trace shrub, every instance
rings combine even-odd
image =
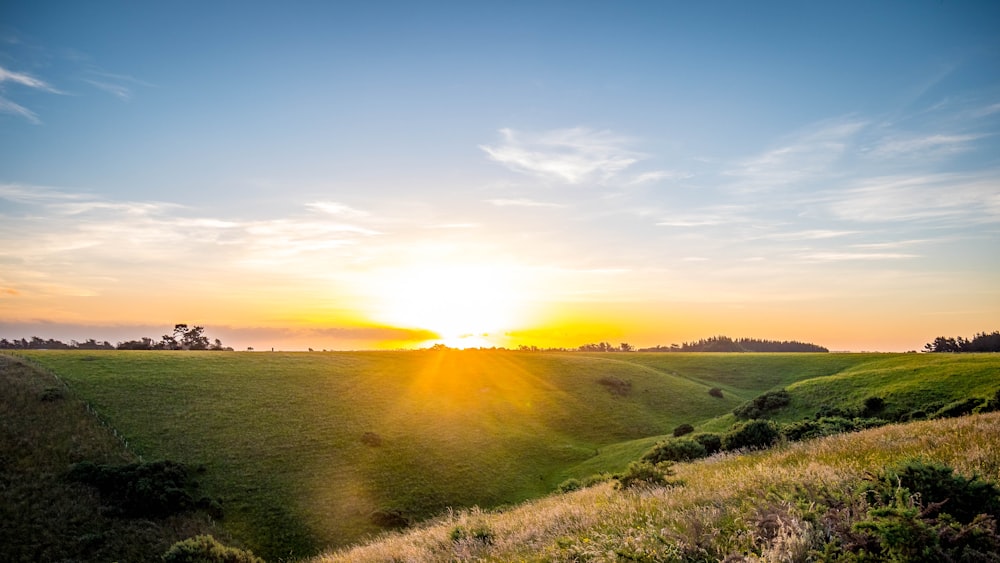
[[[48,387],[41,392],[40,399],[43,402],[50,402],[59,400],[64,398],[65,394],[63,389],[58,387]]]
[[[789,441],[800,441],[825,435],[823,432],[822,426],[818,420],[803,420],[790,423],[782,426],[781,431],[782,435]]]
[[[686,435],[691,433],[694,431],[694,427],[689,424],[682,424],[673,429],[673,436],[678,437]]]
[[[865,399],[861,412],[862,417],[871,417],[880,413],[886,406],[885,400],[882,397],[872,396]]]
[[[978,514],[987,514],[996,518],[1000,516],[1000,490],[992,483],[982,480],[976,476],[969,479],[954,473],[952,468],[942,464],[913,460],[893,467],[871,480],[865,487],[865,492],[873,496],[875,501],[883,505],[889,505],[899,489],[905,489],[909,495],[919,495],[919,500],[925,506],[924,515],[930,515],[928,507],[942,503],[935,512],[948,514],[963,523],[970,523]]]
[[[198,487],[186,466],[172,461],[158,461],[149,463],[136,463],[116,466],[110,465],[97,465],[91,462],[82,462],[72,465],[67,475],[67,479],[95,487],[119,515],[131,517],[163,517],[201,507],[214,513],[221,513],[221,506],[217,501],[204,497],[196,501],[191,492]]]
[[[583,479],[582,486],[585,488],[593,486],[598,484],[607,482],[615,478],[615,476],[609,473],[604,472],[602,473],[594,474],[587,477]]]
[[[855,524],[854,531],[861,534],[855,537],[851,551],[860,551],[861,558],[836,560],[894,561],[997,561],[1000,543],[996,528],[996,518],[1000,504],[1000,491],[993,485],[975,478],[967,479],[953,474],[952,468],[938,464],[911,460],[872,478],[863,489],[872,501],[864,519]]]
[[[667,486],[677,484],[672,482],[667,478],[674,475],[669,462],[654,464],[648,461],[640,461],[636,462],[631,462],[625,472],[614,476],[618,481],[617,489],[626,489],[638,487]]]
[[[830,417],[835,417],[850,418],[854,417],[856,413],[837,407],[826,405],[821,405],[814,416],[815,419]]]
[[[708,392],[708,394],[714,397],[721,398],[723,398],[723,392],[721,388],[720,388],[714,387],[716,388],[711,388]]]
[[[366,445],[373,447],[379,447],[382,445],[383,441],[380,435],[374,432],[369,431],[363,433],[361,437],[361,442]]]
[[[239,549],[223,545],[210,535],[200,535],[180,541],[174,544],[163,554],[162,558],[165,563],[264,563],[263,559],[255,556],[251,551]]]
[[[622,396],[626,396],[630,394],[632,385],[631,381],[612,376],[604,376],[597,380],[599,384],[603,386],[614,395]]]
[[[788,405],[791,398],[789,393],[784,389],[765,393],[741,405],[733,410],[733,414],[740,419],[754,419],[763,418],[767,415]]]
[[[369,516],[369,521],[378,526],[385,528],[404,528],[408,526],[410,521],[402,511],[393,509],[379,509],[372,512]]]
[[[781,435],[780,429],[776,422],[766,420],[753,420],[736,424],[722,437],[722,448],[727,451],[745,448],[750,449],[758,449],[770,447],[780,439]]]
[[[450,533],[450,539],[454,542],[459,542],[469,539],[480,543],[487,546],[492,544],[494,539],[494,534],[485,523],[480,522],[473,526],[465,526],[459,525],[452,529]]]
[[[711,455],[719,452],[722,448],[720,434],[703,432],[692,435],[691,438],[696,441],[704,447],[706,451],[706,455]]]
[[[979,398],[967,398],[952,402],[942,407],[930,417],[933,418],[948,418],[962,416],[970,414],[985,401]]]
[[[583,488],[583,484],[580,480],[573,478],[569,478],[560,483],[557,487],[557,492],[561,493],[565,493],[574,491],[579,490]]]
[[[849,419],[841,417],[825,417],[814,420],[804,420],[795,422],[782,426],[781,433],[788,441],[798,441],[802,440],[877,427],[886,424],[885,420],[874,418],[857,418]]]
[[[707,450],[702,444],[691,438],[674,438],[657,444],[643,456],[642,460],[650,462],[654,464],[665,462],[680,461],[687,461],[707,456]]]

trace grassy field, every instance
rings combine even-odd
[[[200,533],[210,533],[229,541],[202,513],[184,513],[153,521],[117,518],[105,512],[98,494],[92,488],[66,479],[65,475],[72,464],[87,461],[98,464],[121,464],[134,462],[135,458],[113,434],[87,411],[83,402],[72,397],[54,377],[0,354],[0,520],[0,560],[7,562],[68,561],[154,561],[175,542]]]
[[[610,482],[571,493],[551,496],[500,512],[485,512],[477,509],[458,511],[401,534],[388,535],[366,545],[321,556],[314,563],[497,561],[541,562],[704,561],[802,561],[812,549],[818,551],[865,516],[869,504],[860,487],[867,477],[906,460],[944,463],[966,477],[979,476],[996,483],[1000,478],[1000,412],[984,415],[897,425],[788,445],[774,450],[743,455],[723,455],[674,467],[683,486],[618,491]]]
[[[135,453],[148,459],[171,459],[208,468],[201,480],[207,492],[224,500],[226,531],[268,560],[309,556],[326,547],[349,545],[393,525],[439,515],[450,507],[496,507],[546,495],[564,478],[620,469],[680,423],[715,424],[738,404],[774,387],[801,385],[898,367],[898,378],[920,380],[924,371],[947,374],[955,357],[856,354],[605,354],[460,351],[313,353],[31,352],[25,355],[60,376],[77,396],[86,400],[129,440]],[[999,358],[969,368],[974,379],[997,370]],[[722,399],[707,394],[714,386],[724,390]],[[802,393],[801,412],[811,408]]]

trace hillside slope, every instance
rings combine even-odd
[[[59,374],[75,393],[86,399],[147,458],[167,458],[207,468],[201,482],[212,496],[222,498],[226,511],[225,527],[257,553],[269,557],[310,555],[327,546],[348,544],[389,527],[418,521],[453,507],[502,505],[548,494],[565,476],[565,470],[595,456],[605,446],[669,432],[677,425],[717,416],[764,389],[799,377],[830,374],[865,358],[823,355],[741,355],[739,361],[724,355],[676,358],[658,354],[567,354],[461,351],[431,352],[309,353],[57,352],[30,352],[29,357]],[[707,394],[716,385],[725,389],[722,399]]]
[[[201,533],[220,534],[203,514],[189,513],[154,519],[134,519],[117,517],[109,512],[95,489],[65,478],[72,463],[87,461],[97,464],[123,464],[135,461],[135,457],[53,377],[13,358],[0,354],[0,560],[7,562],[64,561],[154,561],[176,541]]]
[[[840,534],[850,535],[854,523],[873,518],[863,486],[867,479],[891,466],[913,459],[946,464],[968,478],[977,475],[995,483],[1000,479],[1000,412],[960,418],[904,424],[788,445],[775,450],[743,455],[725,455],[674,467],[682,486],[619,490],[609,483],[562,495],[555,495],[497,513],[470,510],[454,513],[405,533],[387,536],[365,545],[316,558],[315,563],[406,561],[438,562],[453,561],[660,561],[683,560],[800,560],[812,549],[832,554],[851,547],[839,542]],[[969,532],[990,545],[990,529],[970,524]],[[908,540],[915,543],[926,536],[910,535]],[[906,533],[917,534],[919,525]],[[907,513],[916,519],[918,511]]]

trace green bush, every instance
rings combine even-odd
[[[82,462],[72,465],[67,475],[68,480],[86,484],[94,487],[102,494],[102,501],[110,505],[112,512],[125,517],[158,518],[186,511],[201,508],[212,512],[214,516],[221,517],[221,504],[204,496],[196,500],[192,493],[198,487],[186,465],[171,461],[159,461],[149,463],[137,463],[122,465],[97,465],[91,462]]]
[[[606,472],[594,474],[587,477],[583,479],[582,484],[584,488],[590,487],[596,485],[607,482],[615,478],[615,476]]]
[[[942,407],[930,417],[933,418],[949,418],[963,416],[970,414],[977,408],[981,406],[985,401],[979,398],[967,398],[952,402]]]
[[[723,392],[721,388],[715,387],[716,388],[711,388],[708,392],[708,394],[714,397],[721,398],[723,398]]]
[[[163,554],[162,558],[165,563],[265,563],[263,559],[255,556],[251,551],[238,549],[220,544],[212,535],[200,535],[175,543]]]
[[[465,526],[459,525],[452,529],[450,533],[450,539],[454,542],[459,542],[470,539],[486,545],[492,545],[494,538],[494,533],[488,528],[486,524],[480,522],[473,526]]]
[[[857,415],[855,412],[828,405],[821,405],[817,411],[814,417],[816,419],[831,417],[852,418]]]
[[[680,437],[693,432],[695,428],[689,424],[681,424],[673,429],[673,436]]]
[[[905,489],[909,495],[919,495],[919,500],[925,508],[940,504],[935,513],[946,513],[962,523],[970,523],[978,514],[986,514],[995,518],[1000,518],[1000,490],[992,483],[982,480],[976,476],[969,479],[954,473],[952,468],[941,464],[913,460],[889,469],[865,485],[865,492],[872,497],[877,504],[888,505],[900,489]],[[931,513],[925,509],[925,514]]]
[[[788,405],[791,399],[790,394],[784,389],[767,392],[741,405],[733,410],[733,414],[738,418],[743,420],[763,418],[771,413]]]
[[[850,558],[839,554],[837,561],[1000,561],[1000,537],[997,533],[996,520],[1000,506],[1000,491],[992,484],[975,478],[969,479],[954,474],[951,468],[940,464],[911,461],[888,470],[870,480],[863,489],[870,500],[870,507],[862,520],[852,527],[855,535],[848,550],[858,557]]]
[[[557,491],[560,493],[565,493],[574,491],[579,490],[583,488],[583,484],[580,480],[573,478],[569,478],[560,483],[557,487]]]
[[[777,423],[767,420],[753,420],[736,424],[722,437],[722,448],[727,451],[739,449],[760,449],[770,447],[780,439],[781,435],[780,429]]]
[[[841,417],[826,417],[814,420],[802,420],[781,426],[781,433],[788,441],[797,441],[872,428],[884,425],[886,421],[875,418],[857,418],[849,419]]]
[[[640,461],[638,462],[631,462],[628,467],[623,473],[614,475],[618,482],[617,488],[624,489],[639,487],[664,486],[676,485],[667,478],[673,475],[670,462],[656,464],[646,461]]]
[[[704,457],[708,455],[705,447],[701,443],[691,438],[684,437],[666,440],[657,444],[643,456],[642,460],[650,462],[654,464],[665,462],[682,461],[688,461]]]
[[[711,455],[719,452],[722,448],[721,435],[714,433],[703,432],[701,433],[692,434],[691,439],[696,441],[704,447],[706,451],[706,455]]]
[[[861,412],[861,416],[866,417],[872,417],[877,415],[885,409],[886,405],[884,398],[875,396],[872,396],[865,399]]]

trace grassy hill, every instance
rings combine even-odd
[[[154,519],[130,519],[114,517],[93,487],[66,478],[72,464],[85,461],[97,464],[127,464],[135,461],[134,457],[112,433],[87,411],[83,402],[72,397],[56,379],[8,356],[0,355],[0,511],[0,559],[6,562],[67,561],[154,561],[175,542],[200,533],[211,533],[226,539],[204,513],[190,512]]]
[[[947,371],[953,357],[862,354],[606,354],[461,351],[305,353],[59,352],[27,352],[29,358],[62,377],[74,394],[86,400],[129,440],[135,453],[149,459],[169,459],[207,467],[201,480],[206,491],[224,502],[226,530],[257,553],[271,559],[312,555],[325,547],[347,545],[389,528],[440,514],[450,507],[495,507],[545,495],[566,477],[619,470],[679,424],[720,424],[735,406],[771,388],[799,385],[903,365],[898,378],[920,379],[923,370]],[[970,368],[975,379],[996,371],[1000,358]],[[722,389],[722,398],[708,395],[711,388]]]
[[[618,490],[610,483],[534,501],[503,512],[460,510],[402,534],[389,535],[365,545],[315,558],[315,563],[406,561],[439,562],[466,560],[487,561],[801,561],[812,551],[817,560],[854,561],[847,552],[865,541],[870,554],[883,547],[877,539],[904,555],[903,560],[944,560],[927,556],[923,549],[948,548],[963,553],[969,561],[994,561],[998,538],[988,519],[965,523],[934,519],[933,507],[906,492],[897,501],[889,500],[885,509],[870,492],[874,476],[909,460],[950,466],[963,478],[979,476],[995,484],[1000,480],[1000,412],[983,415],[904,424],[792,444],[768,451],[739,455],[723,455],[674,467],[679,486]],[[855,524],[872,527],[865,534]],[[885,554],[867,560],[888,560]]]

